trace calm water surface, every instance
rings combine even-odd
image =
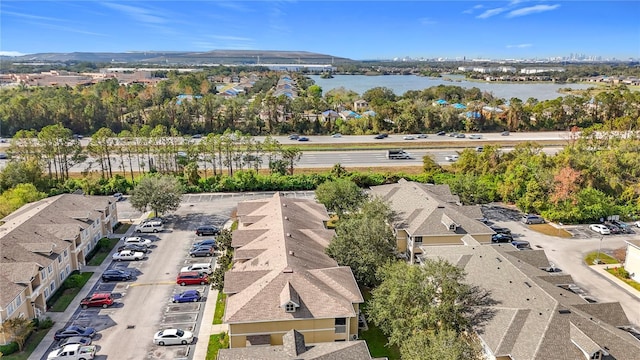
[[[323,79],[318,75],[311,75],[310,78],[323,89],[323,94],[334,88],[343,87],[361,94],[374,87],[386,87],[394,91],[395,95],[401,95],[410,90],[419,90],[440,85],[451,85],[466,88],[476,87],[483,91],[487,91],[497,97],[507,99],[515,97],[524,101],[532,97],[539,100],[554,99],[565,95],[556,92],[561,88],[586,89],[593,86],[585,84],[526,83],[472,82],[464,80],[459,76],[447,76],[457,81],[446,81],[441,78],[433,78],[410,75],[391,75],[377,76],[355,75],[334,75],[334,79]]]

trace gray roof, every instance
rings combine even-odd
[[[243,216],[260,217],[258,221],[236,231],[240,235],[234,236],[233,243],[237,253],[232,269],[225,274],[224,292],[228,294],[225,316],[225,323],[236,323],[260,321],[347,317],[356,316],[353,304],[364,302],[350,268],[340,266],[324,252],[334,235],[334,231],[325,229],[323,221],[329,218],[324,206],[312,200],[286,198],[277,193],[269,200],[249,201],[260,206],[242,205],[245,212],[240,218],[241,225]],[[295,312],[287,312],[281,307],[284,288],[287,295],[296,294],[300,305]]]
[[[252,346],[240,348],[224,349],[219,350],[217,359],[220,360],[292,360],[370,360],[372,359],[366,344],[364,341],[329,342],[312,344],[305,344],[303,335],[296,330],[292,330],[283,335],[283,345],[273,346]]]
[[[476,220],[482,217],[480,208],[461,206],[457,204],[457,197],[451,194],[447,185],[430,185],[407,181],[401,178],[398,183],[371,187],[371,193],[380,197],[389,202],[392,209],[401,220],[395,223],[394,227],[404,229],[412,236],[441,236],[454,234],[489,235],[495,233],[489,227]],[[456,224],[456,231],[449,230],[448,224]]]
[[[430,247],[428,258],[443,258],[463,268],[467,274],[466,281],[489,291],[496,304],[487,307],[493,315],[487,322],[478,326],[477,331],[482,340],[495,356],[510,356],[514,359],[549,359],[561,357],[565,359],[585,359],[577,343],[590,351],[594,349],[594,344],[607,351],[617,359],[631,359],[640,354],[640,342],[616,327],[630,325],[629,321],[619,303],[604,303],[590,304],[574,293],[561,288],[556,285],[572,279],[568,276],[552,276],[538,267],[547,260],[542,254],[533,254],[540,251],[519,251],[510,246],[495,245]]]

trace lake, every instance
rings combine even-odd
[[[583,84],[528,83],[477,82],[463,80],[462,76],[450,75],[446,77],[457,81],[447,81],[442,78],[423,77],[414,75],[385,75],[377,76],[355,75],[334,75],[334,79],[324,79],[317,75],[309,75],[323,90],[323,94],[332,89],[342,87],[356,92],[361,95],[366,91],[375,87],[386,87],[392,90],[397,95],[401,95],[410,90],[419,90],[440,85],[459,86],[463,88],[477,87],[482,91],[486,91],[500,98],[508,99],[515,97],[524,101],[532,97],[539,100],[549,100],[565,95],[558,93],[559,88],[569,88],[583,90],[594,86],[593,85]]]

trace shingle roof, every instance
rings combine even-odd
[[[260,206],[242,205],[243,209],[253,209],[242,216],[263,216],[260,220],[238,231],[242,234],[234,238],[234,247],[238,245],[237,252],[242,259],[235,262],[231,270],[225,274],[225,285],[224,292],[230,294],[227,300],[225,319],[227,323],[278,320],[288,320],[304,318],[321,318],[352,317],[356,315],[352,303],[363,301],[353,275],[348,267],[341,267],[323,251],[334,235],[333,231],[325,229],[323,221],[329,218],[324,206],[311,200],[286,198],[277,193],[267,202],[260,200]],[[300,306],[295,313],[287,313],[281,307],[281,295],[286,286],[292,288],[299,298]],[[252,240],[249,235],[255,236]]]
[[[457,205],[457,196],[451,194],[447,185],[431,185],[412,182],[401,179],[398,183],[371,187],[371,192],[388,201],[401,220],[395,224],[396,227],[406,229],[411,236],[439,236],[455,234],[489,235],[494,233],[489,227],[476,220],[478,218],[476,209]],[[452,222],[458,225],[455,231],[449,230],[446,222]]]
[[[616,327],[630,324],[619,303],[608,303],[590,304],[575,294],[555,285],[571,280],[571,276],[552,276],[538,267],[547,259],[542,251],[519,251],[510,246],[495,245],[461,246],[430,246],[428,258],[441,257],[465,269],[467,282],[489,291],[496,304],[487,308],[494,314],[486,323],[479,326],[477,330],[483,341],[495,356],[509,356],[513,359],[552,359],[560,356],[564,359],[584,359],[584,354],[576,347],[576,340],[591,350],[596,343],[601,349],[605,348],[617,359],[632,359],[640,353],[640,342]],[[577,328],[571,333],[570,326]]]

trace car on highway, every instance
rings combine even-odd
[[[336,133],[332,135],[332,138],[341,138],[342,136],[342,134],[338,133]]]
[[[112,255],[112,259],[115,261],[133,261],[142,260],[145,256],[145,254],[141,252],[136,252],[129,250],[126,250],[119,252]]]
[[[309,140],[309,138],[307,137],[302,136],[298,138],[297,141],[302,142],[308,142]]]
[[[217,249],[217,244],[215,239],[207,239],[194,243],[192,247],[193,248],[194,248],[202,246],[210,246],[214,248],[215,249]]]
[[[130,250],[140,252],[146,253],[150,251],[148,247],[143,245],[133,244],[127,244],[118,247],[117,250],[119,252],[126,250]]]
[[[492,235],[491,239],[493,243],[509,243],[513,241],[513,237],[510,235],[501,233],[497,233],[493,235]]]
[[[131,272],[117,269],[109,269],[105,271],[102,273],[101,278],[103,282],[116,281],[124,281],[131,280],[132,276]]]
[[[435,134],[438,136],[445,136],[446,134],[446,132],[444,131],[439,131]]]
[[[407,135],[403,137],[403,140],[415,140],[415,137],[411,135]]]
[[[428,137],[428,135],[426,134],[418,134],[417,137],[419,139],[424,139]]]
[[[213,235],[217,235],[220,233],[220,229],[218,227],[211,225],[201,225],[203,226],[199,226],[196,230],[196,236]]]
[[[482,137],[482,135],[480,134],[473,134],[469,136],[469,139],[481,139]]]
[[[510,132],[508,131],[503,131],[501,134],[501,136],[509,136],[510,134]]]
[[[192,332],[180,329],[174,328],[170,328],[159,331],[154,334],[153,343],[161,346],[170,345],[185,345],[189,344],[193,342],[194,336]]]
[[[191,138],[196,139],[200,139],[204,136],[201,134],[195,134],[191,136],[193,137]]]
[[[208,246],[204,245],[206,246],[200,246],[192,248],[189,252],[190,257],[210,257],[214,255],[214,249],[212,246]]]
[[[79,345],[84,346],[91,345],[93,340],[89,337],[81,336],[72,336],[74,337],[69,337],[62,340],[58,346],[58,348],[61,348],[67,345]]]
[[[298,140],[299,136],[298,134],[290,134],[288,137],[289,140]]]
[[[90,307],[99,307],[106,308],[112,305],[114,302],[113,298],[110,293],[95,293],[86,297],[81,300],[80,304],[83,309]]]
[[[179,273],[176,279],[176,283],[181,286],[192,285],[204,285],[208,283],[209,279],[207,274],[202,272],[195,272],[191,271],[189,272],[183,272]]]
[[[174,295],[170,300],[174,303],[195,302],[196,302],[200,301],[202,297],[199,291],[197,290],[188,290]]]
[[[151,245],[153,241],[137,236],[133,237],[125,237],[124,240],[124,244],[127,245],[133,244],[147,247]]]
[[[483,152],[483,150],[484,150],[482,146],[479,146],[475,148],[475,151],[479,153]]]
[[[593,231],[602,235],[607,235],[611,234],[611,232],[609,228],[602,224],[591,224],[590,226],[589,224],[589,229]]]
[[[445,156],[445,160],[450,162],[454,162],[458,160],[459,160],[459,155],[455,154],[456,155],[449,155]]]
[[[181,268],[180,272],[185,272],[194,271],[206,273],[206,274],[210,275],[213,273],[213,269],[210,263],[196,263]]]
[[[93,338],[96,334],[96,330],[91,327],[85,327],[76,325],[72,325],[58,330],[54,334],[54,340],[59,340],[72,337],[76,337],[80,336]]]
[[[521,221],[522,223],[527,224],[541,224],[545,223],[545,220],[541,216],[533,214],[526,214],[522,216]]]
[[[489,227],[498,234],[502,234],[511,235],[511,231],[510,229],[498,226],[493,225]]]
[[[457,133],[459,134],[456,134],[455,138],[465,138],[466,136],[466,135],[462,133]]]
[[[1,152],[0,153],[0,159],[7,159],[9,158],[7,153]]]

